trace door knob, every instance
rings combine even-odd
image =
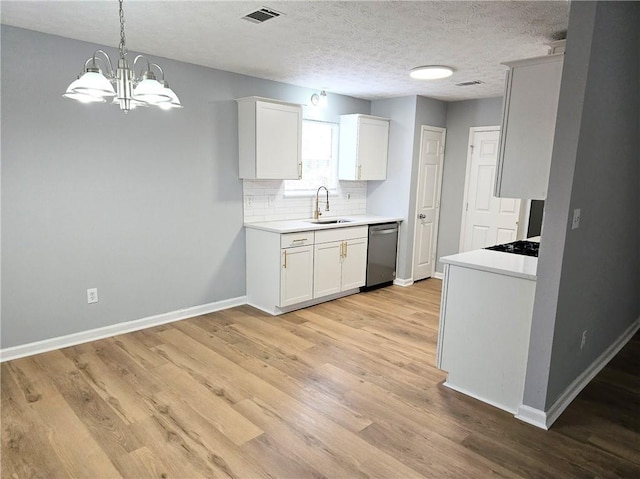
[[[424,214],[419,214],[418,218],[421,219],[425,219],[426,217],[426,215]]]

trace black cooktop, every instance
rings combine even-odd
[[[490,250],[504,252],[523,255],[529,256],[538,257],[539,243],[531,241],[515,241],[515,242],[498,245],[484,248]]]

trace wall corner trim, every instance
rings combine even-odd
[[[569,405],[578,395],[594,378],[618,353],[640,329],[640,316],[625,330],[617,340],[613,343],[597,358],[593,362],[585,371],[578,376],[552,404],[547,411],[542,411],[526,405],[520,406],[515,417],[522,421],[543,429],[548,430]]]
[[[407,287],[413,285],[414,283],[413,279],[412,278],[404,279],[400,278],[396,278],[393,282],[393,284],[399,286],[403,287]]]
[[[101,339],[148,328],[226,309],[247,304],[247,296],[238,297],[164,313],[135,320],[115,324],[80,332],[2,349],[0,349],[0,362],[16,359]]]
[[[515,418],[529,424],[548,431],[547,419],[547,415],[545,412],[526,405],[521,405],[518,409],[518,411]]]

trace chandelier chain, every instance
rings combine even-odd
[[[123,7],[123,0],[119,0],[119,8],[120,30],[120,42],[119,46],[120,54],[120,58],[124,58],[127,53],[126,45],[125,30],[125,23]]]

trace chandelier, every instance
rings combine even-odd
[[[85,103],[99,102],[104,103],[111,98],[113,103],[119,104],[121,110],[126,113],[137,107],[157,106],[163,109],[182,108],[178,98],[164,78],[164,72],[158,64],[151,62],[143,55],[136,56],[130,67],[126,58],[127,52],[125,34],[125,25],[123,7],[123,0],[119,0],[120,35],[118,67],[114,72],[112,63],[107,53],[99,48],[90,58],[85,61],[83,73],[79,75],[77,79],[70,84],[63,96],[72,99]],[[159,81],[151,68],[156,68],[162,77]],[[140,74],[136,75],[136,63],[141,63]]]

